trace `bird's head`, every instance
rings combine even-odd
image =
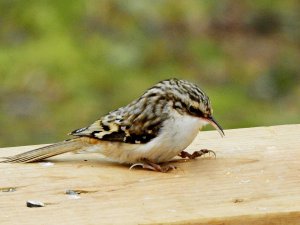
[[[172,99],[173,104],[173,108],[177,109],[180,112],[196,117],[209,123],[219,132],[222,137],[224,136],[224,132],[222,128],[219,123],[215,120],[213,116],[213,112],[209,98],[198,86],[190,82],[184,80],[174,79],[170,79],[161,82],[158,84],[161,91],[165,92],[168,98]]]

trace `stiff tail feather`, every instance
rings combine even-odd
[[[43,147],[26,152],[9,157],[5,157],[5,160],[1,161],[0,162],[1,163],[26,163],[38,161],[54,156],[73,151],[77,150],[85,146],[86,143],[81,139],[83,138],[76,138],[61,142],[60,142],[44,147]]]

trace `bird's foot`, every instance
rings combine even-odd
[[[154,163],[151,161],[147,159],[142,159],[141,162],[133,164],[129,169],[132,169],[137,166],[141,166],[144,169],[153,170],[151,171],[161,172],[165,173],[170,171],[176,169],[176,167],[172,165],[168,164],[161,164]]]
[[[191,154],[185,151],[182,151],[179,155],[180,157],[185,158],[194,159],[202,156],[206,154],[210,154],[208,155],[212,154],[214,157],[215,159],[216,157],[216,153],[214,151],[206,149],[202,149],[198,151],[196,151]]]

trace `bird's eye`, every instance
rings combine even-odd
[[[194,115],[200,117],[204,117],[204,116],[201,110],[193,106],[189,106],[189,112]]]
[[[195,107],[191,106],[190,105],[189,110],[190,112],[194,114],[198,113],[197,112],[197,109]]]

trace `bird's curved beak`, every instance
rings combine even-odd
[[[224,137],[225,135],[224,131],[223,130],[223,129],[215,119],[211,116],[207,117],[208,122],[220,133],[221,137]]]

